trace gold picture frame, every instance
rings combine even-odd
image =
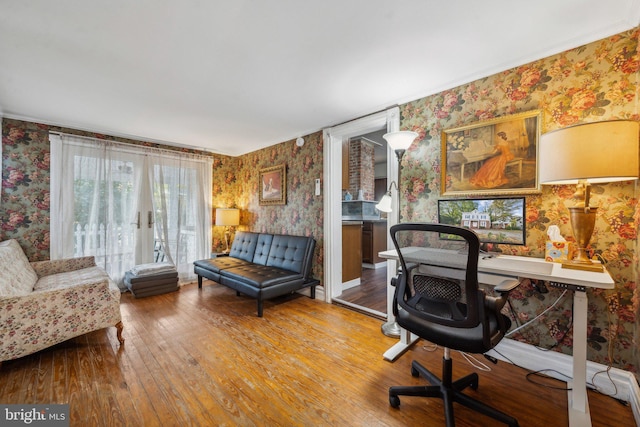
[[[445,196],[460,196],[540,193],[540,184],[538,178],[538,149],[542,119],[542,110],[534,110],[527,112],[496,118],[442,131],[441,138],[441,194]]]
[[[259,205],[286,205],[286,200],[287,183],[286,180],[286,165],[283,164],[259,170]]]

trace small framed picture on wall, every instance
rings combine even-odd
[[[277,166],[261,169],[259,173],[259,205],[286,205],[286,164],[282,164]]]

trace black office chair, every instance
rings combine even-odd
[[[516,419],[464,394],[463,389],[470,387],[475,390],[478,386],[478,374],[474,373],[452,382],[452,361],[450,357],[450,349],[479,354],[487,352],[497,345],[511,325],[511,320],[500,312],[507,300],[507,293],[520,283],[516,280],[506,280],[494,288],[501,295],[497,297],[487,296],[478,286],[479,239],[476,233],[464,228],[439,224],[417,223],[405,223],[392,226],[390,232],[395,247],[400,255],[401,271],[394,280],[396,285],[394,311],[397,322],[403,328],[430,342],[444,347],[442,380],[415,361],[412,362],[411,374],[415,377],[422,375],[432,385],[422,386],[395,386],[389,388],[389,402],[392,407],[399,408],[401,396],[439,397],[443,399],[447,426],[454,426],[453,402],[457,402],[471,409],[512,426],[519,426]]]

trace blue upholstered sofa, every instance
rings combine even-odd
[[[281,296],[307,287],[311,287],[311,299],[315,298],[315,288],[320,282],[310,276],[315,244],[313,237],[245,232],[237,232],[228,256],[219,256],[194,262],[194,271],[198,276],[198,287],[202,289],[202,278],[204,277],[235,290],[239,295],[244,294],[257,300],[257,315],[263,317],[263,300]]]

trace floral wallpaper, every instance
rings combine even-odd
[[[475,81],[401,106],[401,128],[417,131],[420,136],[405,155],[402,165],[401,221],[434,221],[437,217],[437,200],[440,196],[440,131],[483,120],[538,109],[543,111],[542,133],[577,124],[614,119],[638,120],[639,35],[637,30],[627,32]],[[588,290],[589,306],[588,329],[588,359],[638,373],[640,368],[639,333],[639,309],[640,292],[637,288],[637,232],[640,215],[635,181],[593,186],[591,202],[599,207],[595,232],[591,241],[593,252],[606,262],[608,269],[616,282],[615,290]],[[571,197],[575,190],[572,186],[543,186],[541,194],[527,195],[527,246],[501,246],[504,253],[543,258],[547,228],[553,224],[558,226],[564,236],[572,235],[567,207],[575,203]],[[519,331],[513,338],[543,347],[570,354],[572,345],[572,293],[567,293],[556,307],[537,322]],[[558,299],[563,292],[528,281],[511,295],[520,324],[534,318]]]
[[[610,119],[638,120],[639,61],[638,54],[638,31],[628,31],[621,34],[490,76],[401,106],[401,128],[414,130],[421,135],[403,157],[401,221],[433,221],[436,217],[440,186],[440,134],[442,130],[491,118],[538,109],[543,111],[542,132],[577,124]],[[238,157],[214,156],[212,207],[237,207],[241,209],[241,230],[313,235],[317,242],[313,271],[315,278],[323,279],[323,196],[314,196],[314,180],[323,176],[323,145],[321,132],[306,136],[304,147],[297,147],[294,141],[288,141]],[[637,230],[640,217],[636,184],[628,182],[594,186],[591,199],[599,206],[596,228],[592,242],[594,252],[603,259],[616,282],[614,291],[589,290],[588,356],[590,360],[638,373],[640,369],[640,292],[637,288],[638,264]],[[17,238],[32,261],[49,259],[49,152],[48,133],[50,129],[96,137],[104,136],[10,119],[2,119],[2,195],[0,199],[0,239]],[[505,253],[543,257],[547,226],[557,224],[564,235],[571,236],[567,207],[572,204],[572,187],[543,187],[541,194],[527,195],[527,246],[502,246]],[[516,339],[565,353],[571,353],[571,296],[568,292],[549,313],[516,335]],[[519,287],[512,299],[520,323],[534,318],[562,295],[558,290],[530,282]],[[280,164],[287,166],[287,205],[260,206],[258,201],[259,169]],[[223,247],[223,230],[213,226],[212,251]]]

